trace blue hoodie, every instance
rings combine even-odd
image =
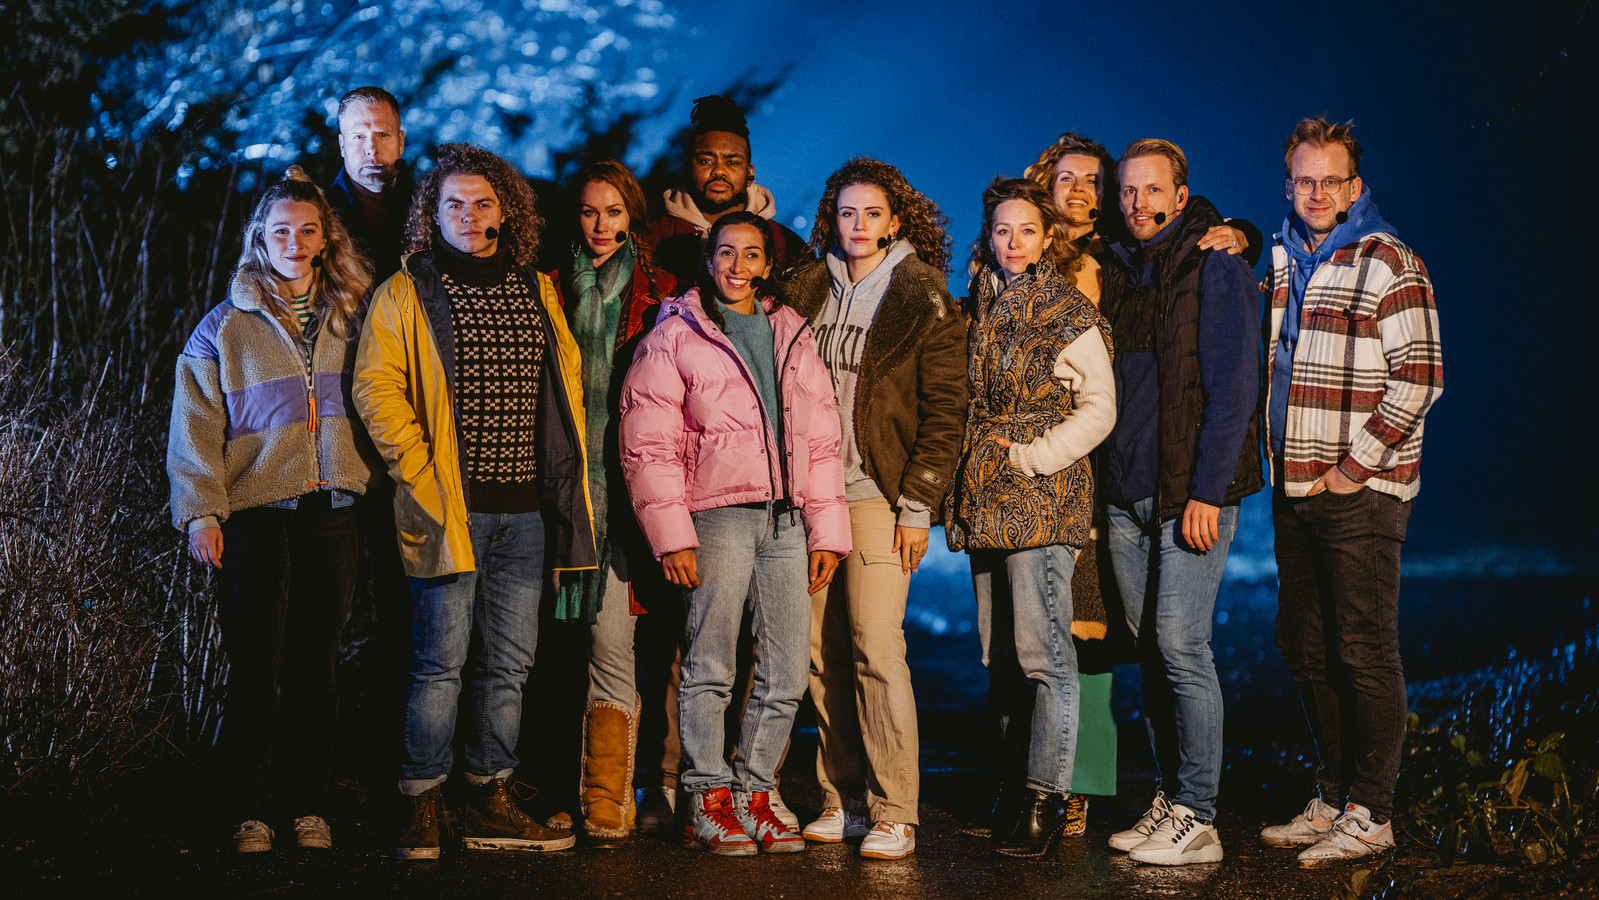
[[[1300,328],[1304,295],[1308,282],[1317,269],[1340,249],[1373,234],[1397,234],[1396,230],[1383,219],[1374,202],[1370,189],[1365,189],[1348,211],[1348,219],[1334,228],[1313,252],[1306,249],[1309,237],[1305,224],[1291,211],[1285,218],[1282,231],[1273,238],[1289,255],[1290,293],[1274,355],[1268,416],[1273,457],[1279,459],[1283,456],[1288,401],[1294,353]]]

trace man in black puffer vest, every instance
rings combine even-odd
[[[1238,525],[1239,500],[1263,487],[1258,430],[1260,360],[1256,326],[1262,302],[1249,267],[1242,259],[1198,247],[1207,229],[1222,222],[1214,207],[1188,195],[1186,157],[1170,141],[1140,140],[1127,147],[1118,165],[1119,201],[1130,236],[1113,245],[1113,264],[1107,268],[1102,303],[1116,340],[1117,425],[1106,443],[1102,491],[1107,504],[1108,547],[1142,665],[1144,706],[1162,787],[1148,812],[1130,829],[1113,835],[1109,843],[1139,862],[1167,865],[1220,861],[1223,849],[1213,824],[1222,760],[1222,697],[1210,646],[1212,616],[1227,552]]]

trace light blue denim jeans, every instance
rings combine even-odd
[[[1223,758],[1223,699],[1210,645],[1214,608],[1229,548],[1237,529],[1239,507],[1235,504],[1220,508],[1217,540],[1210,551],[1194,550],[1181,537],[1181,516],[1158,522],[1151,497],[1128,506],[1110,505],[1107,510],[1108,544],[1129,627],[1138,644],[1145,718],[1155,756],[1161,788],[1169,798],[1207,820],[1214,818]]]
[[[523,688],[535,655],[543,574],[545,527],[539,512],[511,514],[471,514],[470,534],[477,570],[429,579],[412,579],[414,597],[412,662],[406,701],[401,792],[413,797],[444,781],[452,768],[452,744],[463,687],[467,709],[464,770],[470,781],[509,777],[518,762],[515,752],[521,723]],[[469,660],[468,651],[474,629],[481,638],[481,650]]]
[[[985,667],[1009,657],[1035,689],[1026,775],[1029,787],[1052,792],[1069,793],[1072,786],[1080,711],[1077,651],[1070,630],[1073,617],[1071,587],[1075,558],[1075,548],[1061,544],[1018,550],[972,550],[969,557],[977,603],[979,634]]]
[[[774,790],[777,768],[790,734],[795,714],[808,682],[811,599],[808,593],[806,530],[797,512],[773,514],[769,506],[726,506],[691,514],[700,545],[696,553],[699,587],[685,592],[687,649],[682,663],[679,702],[681,741],[684,761],[683,790],[697,793],[723,786],[753,792]],[[753,688],[743,716],[734,768],[725,759],[723,715],[732,698],[741,621],[747,605],[750,611],[756,658]]]

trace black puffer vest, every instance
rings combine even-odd
[[[1146,261],[1153,261],[1153,278],[1150,284],[1131,286],[1132,273],[1118,255],[1109,254],[1113,264],[1104,268],[1104,307],[1121,352],[1150,351],[1155,355],[1160,391],[1157,476],[1155,506],[1161,520],[1181,514],[1189,499],[1205,403],[1199,356],[1198,333],[1204,265],[1213,252],[1196,249],[1208,229],[1223,222],[1213,206],[1199,198],[1193,198],[1185,209],[1183,220],[1163,242],[1132,254],[1130,264],[1140,270]],[[1233,479],[1226,490],[1225,503],[1233,503],[1260,490],[1264,484],[1261,467],[1259,404],[1248,425]]]

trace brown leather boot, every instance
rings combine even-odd
[[[626,841],[635,816],[633,805],[632,776],[637,735],[637,706],[631,710],[611,701],[594,701],[589,704],[585,715],[583,736],[584,766],[580,789],[584,831],[596,848],[614,849]]]
[[[403,797],[408,820],[397,842],[395,856],[399,859],[435,859],[439,858],[440,836],[440,821],[442,817],[442,785],[438,785],[420,795]]]
[[[510,798],[505,780],[496,778],[483,786],[471,786],[472,795],[466,806],[463,839],[465,849],[496,850],[549,851],[568,849],[575,845],[576,836],[550,829],[533,821]]]

